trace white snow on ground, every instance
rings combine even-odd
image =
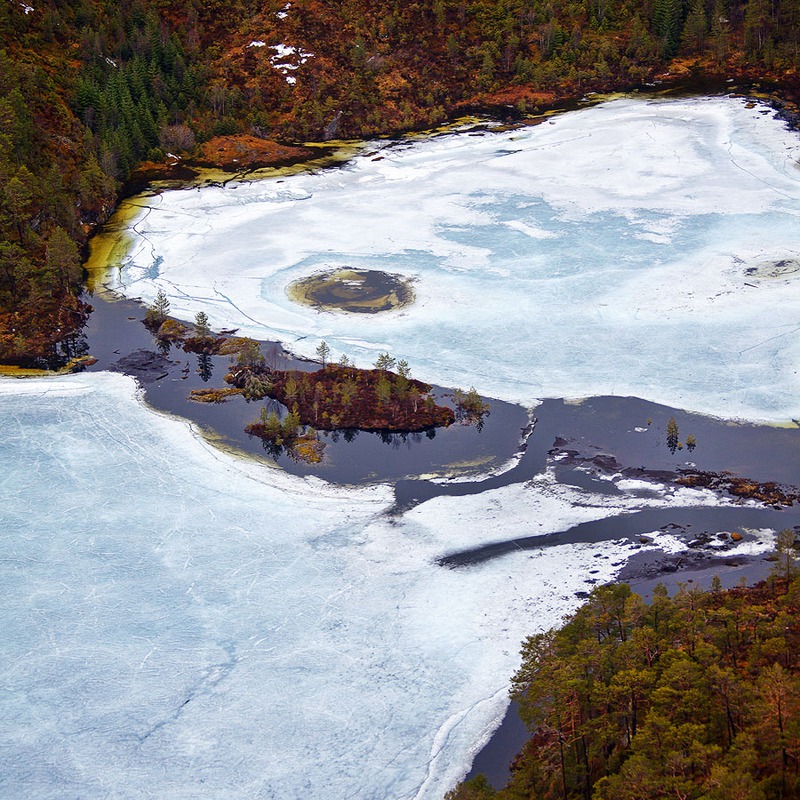
[[[270,58],[274,66],[281,70],[292,70],[305,63],[310,58],[315,54],[299,48],[282,44],[270,46],[274,53]]]
[[[0,607],[3,613],[0,771],[4,795],[17,798],[263,798],[334,800],[353,798],[439,798],[464,774],[477,747],[505,712],[507,681],[518,664],[518,648],[525,635],[557,624],[571,610],[591,568],[597,581],[610,580],[632,549],[625,542],[554,547],[512,554],[467,569],[451,570],[435,565],[436,557],[508,535],[542,533],[628,509],[684,501],[683,495],[647,500],[607,497],[555,484],[549,473],[530,483],[466,498],[433,500],[396,519],[384,515],[393,500],[389,487],[339,488],[236,459],[207,445],[183,422],[151,412],[137,401],[133,380],[117,375],[98,373],[48,380],[0,381],[0,414],[4,422],[0,508]],[[699,492],[697,502],[717,502]]]
[[[416,376],[527,404],[543,396],[633,395],[718,416],[780,421],[798,415],[800,343],[800,171],[800,139],[762,109],[732,98],[652,100],[621,99],[560,116],[534,127],[506,132],[465,133],[395,143],[369,143],[361,156],[336,169],[230,186],[167,192],[152,199],[135,224],[136,240],[124,269],[110,277],[113,288],[151,302],[160,287],[168,293],[173,311],[188,319],[203,309],[217,326],[237,327],[251,336],[280,339],[300,354],[312,356],[321,339],[364,367],[384,349],[409,361]],[[340,265],[385,270],[413,279],[417,303],[399,312],[365,315],[321,312],[293,304],[285,293],[289,282]],[[297,58],[288,46],[275,46],[276,56]]]
[[[270,57],[270,61],[274,68],[281,72],[288,84],[295,85],[297,80],[295,76],[290,73],[305,63],[308,59],[314,57],[313,53],[306,51],[300,48],[282,44],[269,46],[273,53]]]

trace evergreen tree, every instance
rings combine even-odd
[[[723,63],[728,55],[730,43],[730,26],[726,14],[723,0],[715,0],[712,13],[710,35],[712,45],[715,58],[718,63]]]
[[[265,366],[265,357],[261,351],[259,343],[251,339],[244,339],[236,358],[236,362],[237,366],[251,369],[257,369]]]
[[[375,393],[378,401],[381,405],[386,406],[390,405],[392,390],[391,384],[385,376],[381,376],[378,380],[375,386]]]
[[[677,52],[682,26],[682,8],[680,0],[654,0],[653,7],[653,32],[659,37],[663,54],[669,58]]]
[[[775,571],[779,577],[787,581],[796,576],[798,572],[797,565],[797,555],[796,535],[793,529],[786,529],[780,530],[776,537],[775,554]]]
[[[207,338],[211,336],[211,331],[208,318],[204,311],[200,311],[195,316],[194,329],[195,327],[195,336],[202,338]]]
[[[674,417],[670,417],[669,421],[668,421],[666,430],[667,440],[667,446],[672,454],[674,454],[679,445],[679,431],[677,423]]]
[[[701,54],[704,50],[706,37],[708,30],[708,23],[706,15],[706,0],[695,0],[683,26],[682,43],[685,50],[692,54]]]
[[[170,310],[170,304],[167,296],[163,289],[159,288],[155,300],[145,311],[144,322],[150,329],[158,329],[167,318]]]
[[[323,369],[326,367],[328,359],[329,359],[331,352],[330,348],[323,339],[316,349],[316,353],[322,364]]]
[[[380,353],[375,363],[375,368],[382,371],[389,371],[393,369],[395,365],[395,359],[391,357],[388,353]]]
[[[48,235],[45,260],[48,282],[53,288],[58,287],[62,292],[79,286],[83,274],[80,256],[77,245],[59,225]]]

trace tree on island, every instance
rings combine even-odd
[[[670,417],[669,421],[668,421],[666,430],[667,438],[667,446],[672,454],[679,448],[679,431],[677,423],[674,417]]]
[[[159,289],[153,303],[146,309],[144,317],[144,324],[152,330],[157,330],[167,319],[170,309],[170,304],[166,294],[163,289]]]
[[[257,370],[265,367],[266,360],[257,341],[250,339],[244,339],[240,348],[236,356],[235,363],[238,367]]]
[[[276,458],[285,452],[294,460],[315,463],[321,460],[324,446],[318,439],[317,431],[310,427],[302,424],[296,406],[282,419],[275,410],[268,411],[266,407],[262,407],[258,421],[246,427],[247,432],[262,439],[265,450]]]
[[[211,336],[211,331],[207,315],[202,310],[196,314],[194,326],[196,336],[200,338],[207,338]]]
[[[485,416],[489,413],[489,404],[484,402],[474,387],[470,387],[467,393],[460,389],[455,389],[453,393],[453,400],[456,407],[456,416],[460,421],[470,423],[477,423],[481,428]]]

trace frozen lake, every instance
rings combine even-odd
[[[0,696],[0,796],[11,798],[230,798],[418,800],[440,798],[466,771],[477,747],[503,715],[522,637],[559,623],[588,582],[611,580],[638,546],[627,540],[534,547],[455,570],[437,564],[444,555],[521,537],[534,537],[641,510],[724,505],[712,494],[624,478],[612,493],[559,483],[552,467],[527,480],[462,496],[439,496],[394,515],[391,484],[346,488],[291,475],[217,451],[181,420],[154,413],[140,402],[133,380],[106,372],[46,380],[0,380],[3,473],[0,505],[3,692]],[[797,416],[800,282],[795,278],[800,206],[800,142],[779,123],[736,99],[624,100],[576,112],[531,129],[372,144],[344,168],[272,181],[161,194],[138,217],[130,259],[108,275],[115,289],[150,300],[164,287],[178,317],[206,310],[215,326],[233,326],[260,338],[278,338],[301,354],[312,354],[321,338],[366,366],[383,349],[409,360],[415,375],[530,404],[540,397],[627,393],[721,415],[780,420]],[[290,281],[340,265],[379,269],[413,278],[416,304],[375,316],[323,313],[291,303],[285,290]],[[770,532],[756,531],[738,546],[743,554],[765,552]],[[652,532],[653,546],[676,552],[685,545],[671,534]]]
[[[578,604],[574,591],[587,588],[586,578],[610,580],[637,546],[627,540],[559,545],[520,551],[464,569],[448,569],[435,563],[445,554],[518,536],[538,536],[641,509],[720,504],[710,493],[653,486],[643,498],[639,481],[621,481],[614,496],[557,484],[549,470],[529,481],[465,497],[438,497],[396,517],[386,515],[394,500],[389,486],[341,489],[314,479],[302,479],[216,451],[179,420],[155,414],[137,401],[132,379],[106,372],[49,380],[0,380],[0,413],[4,422],[0,583],[3,615],[0,774],[0,796],[19,798],[310,798],[440,798],[466,771],[476,747],[503,715],[521,640],[530,632],[555,625]],[[769,535],[743,541],[740,553],[764,552]],[[672,535],[657,532],[654,545],[673,551],[684,546]]]
[[[129,257],[107,277],[112,288],[150,303],[160,287],[169,295],[174,313],[188,319],[203,309],[217,327],[236,327],[254,338],[280,340],[300,355],[312,355],[321,339],[366,367],[382,349],[407,359],[417,377],[529,405],[538,398],[625,394],[718,416],[781,422],[798,415],[800,342],[800,139],[762,109],[736,99],[618,100],[557,117],[538,126],[501,133],[481,132],[373,144],[341,168],[222,188],[167,192],[149,200],[132,227],[134,242]],[[349,267],[385,271],[412,280],[417,302],[401,310],[373,315],[320,312],[291,302],[285,290],[292,282],[326,270]]]

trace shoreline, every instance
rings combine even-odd
[[[568,476],[567,482],[596,490],[600,485],[596,475],[620,473],[633,480],[677,476],[681,470],[715,473],[726,471],[753,481],[767,481],[796,486],[800,478],[789,457],[800,428],[711,417],[633,397],[597,396],[576,401],[557,398],[542,399],[533,411],[535,423],[524,407],[489,397],[490,411],[483,431],[457,424],[438,430],[435,436],[397,434],[384,442],[379,434],[359,433],[352,443],[337,441],[336,432],[321,432],[331,452],[364,455],[377,462],[362,470],[333,465],[301,465],[284,458],[279,465],[293,474],[310,474],[341,483],[398,481],[398,506],[407,506],[414,494],[414,504],[441,495],[466,495],[532,479],[552,459],[554,468]],[[264,458],[261,441],[244,433],[243,427],[257,416],[259,406],[237,396],[219,405],[189,401],[189,390],[221,384],[229,357],[213,355],[212,377],[203,379],[197,368],[198,356],[175,349],[161,356],[150,333],[141,322],[146,308],[141,303],[123,298],[110,302],[100,296],[86,330],[89,355],[98,360],[85,368],[91,371],[109,369],[138,378],[148,404],[206,427],[243,453]],[[663,433],[670,415],[678,420],[682,431],[693,432],[699,442],[695,452],[668,452]],[[321,365],[293,355],[276,343],[260,342],[269,359],[296,370],[313,371]],[[434,385],[435,396],[444,400],[453,389]],[[412,449],[420,450],[419,457],[402,454]],[[386,470],[387,460],[404,462]],[[372,447],[351,447],[371,440]],[[384,458],[389,447],[391,459]]]
[[[502,473],[515,463],[530,423],[527,411],[519,406],[490,398],[491,410],[481,430],[457,423],[434,431],[433,435],[329,432],[320,431],[326,454],[321,465],[296,462],[284,455],[277,462],[278,467],[297,475],[313,475],[335,483],[352,484],[394,481],[425,476],[445,480],[456,475],[469,482],[493,471]],[[91,372],[108,369],[136,377],[142,387],[145,401],[153,408],[186,418],[219,441],[247,456],[274,464],[261,440],[246,433],[244,427],[257,419],[262,402],[248,402],[239,395],[219,404],[198,403],[188,399],[190,390],[222,385],[229,356],[210,356],[211,377],[200,375],[198,355],[171,348],[167,356],[160,355],[151,334],[141,322],[146,308],[135,300],[121,299],[111,302],[99,295],[95,300],[95,311],[86,328],[89,351],[97,361],[86,368]],[[282,368],[312,371],[321,365],[291,355],[276,343],[260,342],[263,351]],[[432,390],[437,402],[450,402],[451,389],[435,385]]]
[[[396,514],[435,497],[467,496],[528,481],[550,468],[564,484],[613,495],[629,464],[636,464],[646,482],[677,476],[687,454],[669,454],[662,431],[667,417],[674,414],[684,427],[688,418],[699,442],[692,461],[703,469],[750,469],[748,477],[788,482],[799,477],[792,458],[799,429],[738,423],[690,414],[635,398],[587,398],[579,403],[546,399],[535,409],[536,421],[532,429],[524,408],[512,407],[511,421],[501,419],[493,403],[490,433],[505,433],[503,447],[488,435],[483,439],[490,451],[459,476],[431,478],[430,450],[395,447],[389,450],[375,436],[369,437],[383,465],[405,455],[405,464],[417,466],[413,475],[364,475],[354,483],[388,482],[394,485]],[[770,564],[761,556],[732,558],[705,548],[674,555],[659,551],[636,554],[621,569],[616,580],[629,583],[636,593],[648,593],[660,581],[674,589],[680,583],[710,583],[713,574],[719,573],[725,585],[735,585],[742,576],[752,583],[767,574]],[[143,305],[126,299],[111,303],[100,300],[90,345],[101,342],[106,352],[90,370],[104,369],[124,359],[123,340],[129,352],[155,352],[152,336],[141,323]],[[187,400],[192,378],[186,376],[186,365],[197,356],[175,352],[162,375],[157,369],[141,384],[144,401],[155,410],[187,419],[186,408],[201,411],[209,408]],[[498,786],[528,733],[510,705],[502,722],[476,754],[467,777],[489,772]],[[242,453],[242,447],[215,429],[220,418],[255,416],[255,409],[238,397],[238,404],[211,407],[217,419],[189,417],[191,424],[215,446]],[[719,509],[710,507],[702,511],[717,526],[749,514],[776,517],[782,527],[800,523],[797,512],[732,505]],[[662,527],[683,523],[688,542],[692,535],[691,510],[677,507],[652,512]],[[591,540],[599,546],[610,537],[619,538],[618,517],[587,524],[598,532]],[[358,462],[368,437],[361,437],[359,442],[341,446],[349,461]],[[579,539],[581,525],[548,537],[553,544]],[[337,482],[343,471],[335,466],[330,472],[311,466],[304,472]],[[627,532],[632,541],[652,529],[654,522]],[[487,475],[486,459],[493,459],[499,471]],[[519,539],[492,547],[519,549]],[[438,437],[445,455],[452,442]],[[255,448],[244,454],[267,461]],[[315,363],[297,361],[299,368],[314,369]],[[653,417],[654,425],[641,429],[647,417]],[[511,437],[506,426],[518,425]],[[593,583],[587,574],[587,590]],[[297,475],[304,470],[288,469]]]
[[[709,589],[714,576],[720,576],[723,588],[734,588],[744,580],[749,587],[767,578],[773,564],[761,555],[738,565],[726,564],[724,558],[707,566],[673,571],[662,571],[656,576],[637,575],[635,567],[631,568],[631,559],[621,571],[615,582],[629,584],[633,592],[641,596],[647,603],[651,598],[653,589],[659,584],[665,585],[670,595],[674,595],[682,585],[692,588]],[[531,735],[518,715],[518,704],[510,700],[504,716],[497,727],[476,753],[469,770],[463,780],[469,780],[482,773],[495,791],[499,790],[505,786],[511,775],[511,765],[521,751]]]
[[[240,325],[241,329],[255,336],[282,338],[286,347],[303,354],[303,357],[313,357],[313,345],[309,343],[325,336],[336,338],[337,334],[331,331],[341,329],[341,324],[335,321],[329,325],[325,322],[318,323],[314,316],[308,316],[304,323],[297,323],[294,304],[286,300],[283,274],[277,268],[266,271],[267,277],[259,276],[266,303],[243,306],[247,308],[247,314],[231,303],[229,298],[222,295],[214,295],[211,299],[215,302],[207,306],[210,313],[214,313],[218,306],[222,309],[216,324],[229,326]],[[706,398],[697,395],[696,391],[680,391],[682,383],[677,381],[662,387],[656,380],[654,387],[644,376],[641,380],[634,382],[623,380],[621,387],[614,379],[607,380],[582,382],[578,389],[579,396],[589,396],[592,391],[604,391],[612,393],[620,391],[637,396],[637,384],[644,384],[651,387],[648,397],[667,406],[676,403],[682,410],[693,409],[702,415],[713,414],[730,422],[743,422],[747,424],[793,425],[791,417],[795,412],[793,402],[786,403],[786,393],[780,394],[783,402],[772,404],[764,402],[760,395],[754,394],[755,402],[739,401],[737,396],[732,408],[724,402],[705,402]],[[495,393],[514,403],[525,405],[530,397],[538,392],[551,391],[550,397],[562,396],[567,397],[571,388],[569,380],[561,381],[555,387],[542,385],[542,380],[520,381],[525,391],[514,391],[513,374],[510,379],[495,385],[489,379],[488,384],[480,387],[488,394]],[[144,238],[138,239],[137,251],[142,251],[132,259],[136,266],[131,273],[130,279],[132,283],[127,287],[119,285],[119,290],[130,292],[137,289],[145,295],[148,300],[152,300],[154,287],[162,277],[158,258],[148,267],[146,231],[141,231]],[[424,376],[427,382],[436,382],[439,377],[440,382],[458,382],[459,376],[445,363],[439,362],[438,370],[428,370]],[[252,192],[257,198],[263,187],[255,185],[249,186],[245,183],[241,191],[250,193],[239,199],[234,192],[229,193],[219,192],[223,206],[232,197],[233,206],[250,201]],[[188,287],[184,286],[181,291],[190,300],[185,300],[177,315],[190,316],[192,288],[189,282]],[[654,92],[654,96],[662,96],[666,93],[685,91],[691,94],[694,88],[679,84],[669,86],[665,92]],[[795,133],[787,133],[785,124],[771,121],[774,130],[784,132],[779,137],[788,141],[796,139]],[[747,288],[743,289],[737,272],[735,285],[729,280],[735,291],[747,293],[752,288],[745,275],[744,281]],[[757,102],[757,111],[743,112],[755,118],[761,115],[768,115],[767,106]],[[431,298],[440,301],[440,297],[431,291],[430,297],[424,297],[423,313],[433,304]],[[751,108],[752,104],[739,99],[724,102],[734,106]],[[328,339],[334,347],[346,352],[347,344]],[[753,349],[749,346],[759,344],[751,339],[746,340],[743,352]],[[153,199],[153,213],[149,219],[155,219],[159,199]],[[173,201],[179,206],[184,202],[179,195],[172,193]],[[108,285],[115,286],[114,266],[109,276]],[[728,94],[737,90],[736,86],[726,85],[723,90]],[[393,345],[396,350],[402,350],[403,344],[394,341]],[[363,358],[363,353],[356,352],[356,358],[362,356],[362,362],[372,359]],[[423,356],[418,359],[425,368],[427,361]],[[92,240],[94,247],[103,236],[99,236]],[[523,379],[525,372],[517,370],[518,378]],[[165,210],[170,204],[165,195],[164,204]],[[712,117],[717,107],[711,104]],[[259,317],[264,317],[264,325],[258,322]],[[706,347],[705,338],[698,346]],[[191,204],[195,202],[191,197],[185,201]],[[691,389],[694,385],[691,381],[686,383]],[[137,287],[137,281],[142,281],[143,286]],[[96,265],[101,258],[91,260]],[[764,275],[764,281],[774,276]],[[737,387],[740,396],[746,395]],[[599,98],[593,98],[590,102],[598,102]],[[169,259],[171,251],[167,249],[166,254]],[[707,302],[712,302],[715,298],[709,297]],[[718,84],[712,88],[722,89]],[[647,105],[643,96],[642,105]],[[338,169],[331,173],[336,176]],[[386,146],[391,147],[395,143],[390,143]],[[356,342],[354,346],[359,347],[360,343]],[[266,296],[275,298],[274,302]],[[395,321],[388,320],[393,326]],[[281,187],[277,187],[276,191],[281,191]],[[144,200],[145,206],[150,201]],[[250,291],[248,283],[246,289]],[[151,274],[148,269],[154,270]]]
[[[500,92],[462,101],[454,106],[443,123],[436,126],[384,131],[364,139],[292,142],[283,142],[240,134],[217,137],[202,144],[195,154],[183,157],[173,156],[163,162],[143,162],[136,167],[120,191],[117,204],[159,184],[175,188],[187,188],[238,181],[256,180],[267,175],[290,174],[301,170],[325,167],[346,160],[362,146],[373,140],[390,140],[416,136],[436,135],[473,122],[479,124],[494,120],[499,125],[537,125],[552,116],[603,102],[609,97],[631,95],[695,95],[738,94],[772,104],[791,127],[800,128],[800,110],[797,106],[797,88],[785,78],[740,69],[732,78],[729,71],[705,70],[700,62],[687,64],[676,62],[670,65],[678,71],[667,70],[654,76],[652,81],[599,90],[560,94],[539,92],[524,104],[533,110],[522,110],[518,101]]]

